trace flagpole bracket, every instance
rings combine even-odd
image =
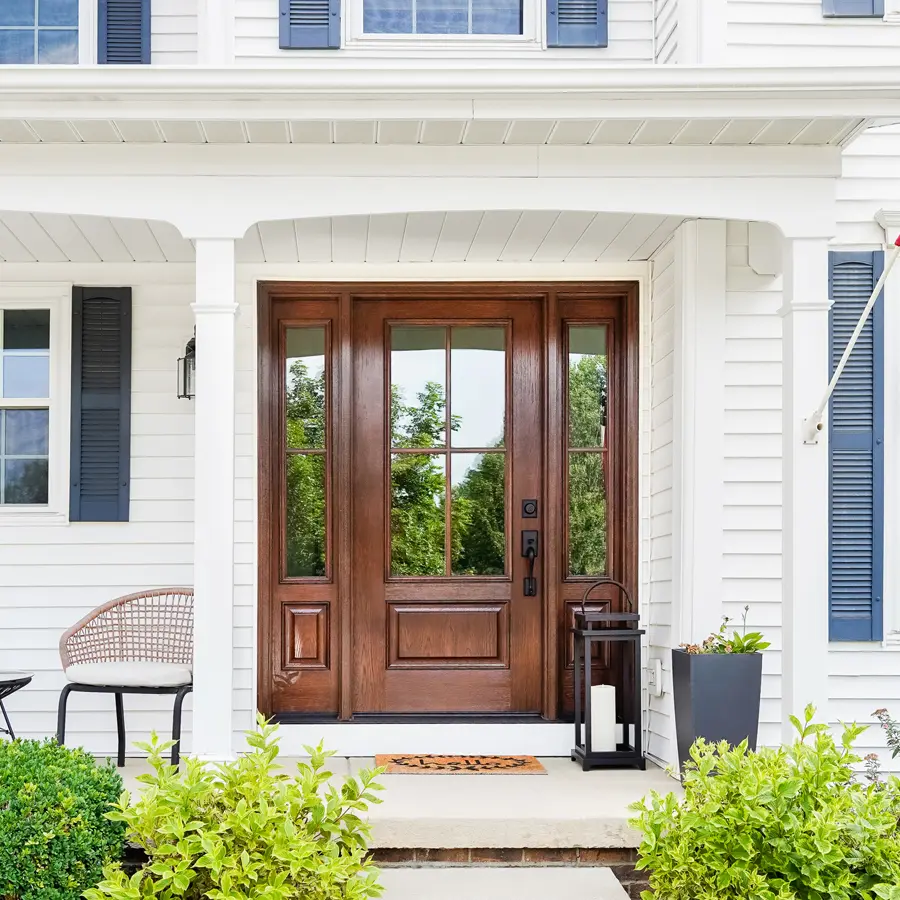
[[[819,443],[819,436],[823,429],[823,421],[821,415],[813,414],[803,421],[802,430],[803,443],[806,445],[814,445]]]

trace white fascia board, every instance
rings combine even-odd
[[[779,109],[779,115],[900,116],[900,67],[817,67],[775,68],[651,66],[610,67],[587,60],[535,59],[318,59],[297,59],[290,69],[179,67],[2,67],[0,116],[20,115],[38,105],[68,111],[67,118],[89,113],[119,118],[146,115],[148,106],[158,105],[164,118],[182,114],[178,108],[191,107],[192,115],[219,105],[227,118],[271,116],[278,107],[290,116],[307,115],[297,104],[325,102],[332,108],[330,118],[340,117],[333,104],[349,100],[370,118],[381,114],[370,105],[381,102],[392,109],[396,102],[408,104],[407,116],[441,101],[450,104],[444,115],[475,114],[475,102],[484,104],[483,115],[496,114],[496,107],[515,101],[527,108],[534,102],[564,100],[572,115],[585,115],[584,101],[603,105],[593,115],[613,116],[612,105],[623,104],[619,115],[633,115],[635,105],[669,116],[685,114],[726,117],[755,115],[758,108]]]

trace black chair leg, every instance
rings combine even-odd
[[[173,722],[172,739],[174,742],[171,753],[171,765],[178,767],[180,760],[180,745],[182,722],[182,710],[184,699],[192,690],[192,685],[188,685],[179,689],[175,697],[173,716]]]
[[[11,740],[15,740],[15,735],[13,731],[11,723],[2,700],[0,700],[0,712],[2,712],[6,727],[6,732],[9,736]]]
[[[57,741],[60,746],[65,744],[66,721],[67,709],[67,701],[70,694],[74,689],[74,684],[67,684],[61,692],[58,707]]]
[[[118,740],[118,745],[117,764],[119,768],[124,767],[125,763],[125,744],[126,740],[124,716],[123,695],[119,692],[115,692],[115,698]]]

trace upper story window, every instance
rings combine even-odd
[[[78,60],[78,38],[79,0],[0,0],[0,64],[76,64]]]
[[[363,30],[364,34],[497,35],[521,35],[523,31],[523,19],[522,0],[363,0]]]

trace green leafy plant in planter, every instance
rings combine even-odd
[[[320,747],[308,749],[310,762],[298,764],[296,772],[290,774],[278,768],[277,727],[259,719],[259,731],[246,734],[253,751],[231,762],[210,766],[189,758],[181,774],[163,758],[172,743],[159,741],[155,734],[146,749],[154,774],[141,777],[146,787],[133,805],[125,796],[108,816],[126,826],[128,840],[145,849],[149,862],[129,878],[118,862],[106,868],[102,883],[85,893],[86,900],[335,900],[363,900],[381,895],[377,872],[368,859],[367,841],[370,830],[361,817],[371,803],[380,802],[373,792],[381,788],[375,781],[379,771],[363,771],[335,786],[325,765],[329,754]]]
[[[124,828],[120,823],[108,821],[105,814],[122,793],[122,781],[116,770],[109,765],[99,765],[83,750],[58,746],[55,741],[0,741],[0,899],[5,900],[77,900],[85,889],[96,884],[101,876],[103,866],[121,855],[124,843]]]
[[[745,606],[742,616],[742,632],[735,631],[729,636],[727,632],[732,619],[725,615],[718,631],[711,634],[700,644],[684,644],[680,645],[685,652],[692,655],[703,654],[749,654],[761,652],[770,646],[769,642],[764,641],[763,636],[760,632],[747,632],[747,617],[749,613],[749,606]]]
[[[746,744],[736,747],[697,741],[683,776],[684,798],[654,792],[632,808],[639,815],[630,823],[643,833],[637,868],[650,871],[650,890],[641,895],[648,900],[900,900],[900,782],[896,778],[881,786],[857,782],[852,767],[861,760],[851,749],[864,728],[845,725],[842,742],[838,745],[825,725],[813,723],[814,709],[808,706],[803,723],[793,718],[799,738],[790,746],[750,752]]]

